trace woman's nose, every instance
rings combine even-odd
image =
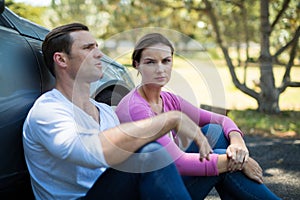
[[[156,70],[158,72],[163,72],[165,69],[165,65],[164,67],[163,63],[159,62]]]

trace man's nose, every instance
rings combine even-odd
[[[96,48],[95,51],[95,57],[100,58],[105,54],[98,48]]]

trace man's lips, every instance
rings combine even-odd
[[[96,63],[96,65],[98,68],[102,68],[102,64],[100,63]]]

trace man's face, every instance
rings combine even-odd
[[[90,83],[99,80],[103,75],[102,68],[100,59],[104,54],[99,50],[98,45],[96,41],[92,35],[87,31],[77,31],[70,34],[73,39],[73,46],[72,44],[70,55],[68,55],[68,60],[69,72],[72,77],[77,81],[81,81]]]

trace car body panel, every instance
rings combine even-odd
[[[22,140],[22,126],[28,112],[34,102],[40,95],[54,87],[55,80],[45,65],[43,60],[41,48],[42,42],[49,30],[20,17],[15,14],[7,8],[0,14],[0,160],[0,199],[13,198],[21,195],[25,199],[33,199],[28,173],[23,153]],[[119,92],[118,99],[113,103],[115,104],[119,101],[121,97],[128,93],[134,86],[133,82],[125,67],[109,58],[109,57],[103,58],[105,76],[91,85],[91,97],[109,104],[112,103],[111,99],[114,93]],[[0,10],[3,1],[0,0]],[[104,99],[101,94],[106,94]]]

